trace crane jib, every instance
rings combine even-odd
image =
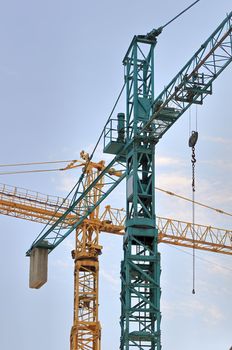
[[[207,95],[212,94],[212,83],[218,76],[232,61],[232,12],[231,12],[194,55],[154,101],[151,108],[151,116],[147,123],[140,128],[134,137],[141,136],[152,136],[158,141],[164,134],[187,109],[193,104],[202,104],[204,99]],[[81,207],[78,224],[79,224],[94,210],[125,177],[125,165],[122,158],[127,146],[128,145],[124,144],[116,157],[110,162],[109,166],[103,170],[99,176],[90,187],[83,191],[79,198],[73,202],[72,207],[68,208],[62,216],[46,231],[34,241],[31,247],[27,252],[29,256],[33,248],[38,247],[42,245],[51,251],[56,247],[77,227],[76,223],[72,226],[65,229],[60,227],[60,223],[66,218],[69,213],[73,213],[83,197],[88,195],[90,191],[98,182],[102,176],[109,176],[106,171],[109,167],[118,166],[123,171],[121,178],[114,179],[111,175],[108,187],[102,194],[96,204],[90,208]]]
[[[202,104],[204,99],[207,95],[212,94],[212,83],[219,75],[232,61],[232,11],[218,28],[200,48],[193,56],[183,68],[155,100],[153,104],[153,112],[148,122],[139,132],[141,134],[149,129],[156,139],[161,138],[164,134],[185,111],[193,104]]]

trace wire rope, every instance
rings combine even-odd
[[[52,161],[36,162],[21,163],[5,164],[0,164],[0,167],[9,167],[20,166],[37,165],[50,164],[61,163],[78,162],[82,162],[78,160],[58,160],[56,161]]]
[[[185,9],[182,11],[177,15],[166,23],[166,24],[162,26],[162,30],[164,28],[174,21],[180,16],[187,11],[197,3],[201,0],[196,0],[195,2],[190,5]]]
[[[11,175],[18,174],[33,173],[49,172],[51,172],[61,170],[61,169],[56,168],[54,169],[45,169],[29,170],[23,171],[7,172],[0,172],[0,175]]]
[[[216,263],[213,262],[207,259],[201,257],[197,255],[196,254],[196,258],[200,260],[204,261],[213,265],[218,266],[227,270],[231,272],[232,272],[232,269],[229,267]],[[181,251],[181,252],[192,256],[192,253],[184,250],[184,249],[179,248],[169,243],[165,242],[165,244],[166,244],[170,247],[179,251]]]
[[[218,212],[218,213],[230,216],[232,216],[232,213],[229,213],[223,210],[219,209],[213,207],[202,203],[197,201],[194,201],[194,203],[198,205],[214,211]],[[156,187],[154,188],[157,190],[163,192],[169,195],[174,196],[181,199],[188,201],[192,203],[193,201],[192,199],[185,197],[181,195],[179,195],[173,192]]]

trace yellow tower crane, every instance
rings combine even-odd
[[[98,257],[101,253],[102,247],[99,243],[99,233],[103,232],[120,235],[124,234],[125,213],[123,209],[115,209],[108,205],[100,215],[99,205],[84,221],[76,230],[75,248],[72,252],[72,256],[74,260],[74,310],[73,325],[71,331],[70,350],[100,350],[101,342],[101,328],[98,316],[98,296],[99,274],[99,264]],[[232,231],[201,225],[189,223],[161,217],[157,217],[158,239],[159,243],[164,243],[219,253],[223,254],[232,255]],[[25,189],[0,184],[0,214],[7,215],[23,219],[47,224],[51,224],[62,216],[63,212],[69,207],[70,203],[62,198],[43,194]],[[81,166],[86,175],[85,180],[84,187],[88,187],[96,178],[105,167],[105,162],[101,161],[96,163],[89,160],[88,154],[82,151],[81,156],[83,160],[76,166],[76,161],[69,164],[64,170]],[[104,184],[104,176],[101,180],[92,190],[89,197],[84,199],[90,205],[97,202]],[[77,221],[77,214],[69,214],[64,223],[67,227]],[[31,287],[38,288],[47,281],[43,281],[31,282]],[[110,168],[111,175],[120,176],[120,173]],[[81,202],[77,211],[81,210]]]

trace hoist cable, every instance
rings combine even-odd
[[[195,146],[198,138],[197,123],[198,116],[197,113],[197,104],[196,107],[196,112],[195,117],[196,131],[192,131],[192,134],[189,139],[189,145],[192,149],[192,157],[191,161],[192,165],[192,215],[193,235],[193,247],[192,252],[193,256],[193,260],[192,262],[193,266],[192,286],[193,286],[192,290],[192,294],[195,294],[196,271],[195,242],[195,189],[195,165],[196,161],[195,150]]]
[[[192,112],[191,114],[192,110],[192,106],[190,106],[189,109],[189,138],[191,134],[191,130],[192,116]]]
[[[192,216],[193,236],[193,254],[192,252],[193,258],[193,283],[192,294],[195,294],[195,165],[196,161],[195,150],[195,146],[197,142],[198,138],[198,132],[196,131],[192,131],[191,135],[189,138],[188,145],[192,150],[192,156],[191,160],[192,166]]]
[[[193,236],[193,276],[193,285],[192,294],[195,294],[195,283],[196,277],[195,279],[196,274],[195,253],[195,165],[196,161],[195,152],[195,148],[193,145],[192,150],[192,157],[191,161],[192,165],[192,218]]]
[[[195,117],[196,131],[198,131],[198,107],[196,103],[195,110]]]

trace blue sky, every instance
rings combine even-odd
[[[183,0],[158,2],[149,0],[87,1],[44,1],[9,0],[0,4],[0,43],[1,47],[0,68],[1,164],[79,158],[79,152],[83,149],[91,151],[111,110],[123,83],[122,59],[134,34],[143,34],[165,23],[191,3]],[[24,254],[42,227],[37,224],[3,216],[0,218],[1,244],[0,262],[1,266],[0,317],[1,336],[0,347],[7,350],[52,349],[60,350],[69,349],[69,336],[72,323],[73,297],[73,264],[70,252],[73,246],[73,237],[69,238],[49,256],[49,281],[41,290],[29,290],[28,285],[28,262]],[[228,350],[232,343],[231,318],[232,307],[231,294],[231,257],[197,251],[196,296],[191,295],[192,259],[190,251],[162,245],[160,249],[162,257],[162,339],[163,349],[195,349]],[[232,64],[222,74],[213,85],[213,95],[207,98],[203,107],[197,108],[199,139],[197,146],[196,199],[215,207],[231,212],[231,160],[231,92]],[[231,10],[231,0],[216,2],[201,0],[194,8],[165,29],[158,39],[155,58],[156,62],[155,89],[157,95]],[[100,259],[100,317],[103,328],[102,335],[102,349],[119,347],[120,286],[119,269],[122,254],[122,238],[101,234],[103,253]],[[191,197],[191,152],[187,145],[189,133],[189,113],[187,112],[165,136],[157,147],[156,181],[158,186]],[[0,182],[54,195],[65,196],[80,175],[79,170],[68,173],[53,173],[1,176]],[[191,207],[180,201],[157,193],[157,215],[191,221]],[[196,222],[231,229],[231,218],[196,208]],[[123,184],[106,202],[115,207],[125,207]],[[98,149],[95,160],[107,159]],[[122,100],[119,111],[126,110]],[[196,110],[192,108],[193,123]]]

